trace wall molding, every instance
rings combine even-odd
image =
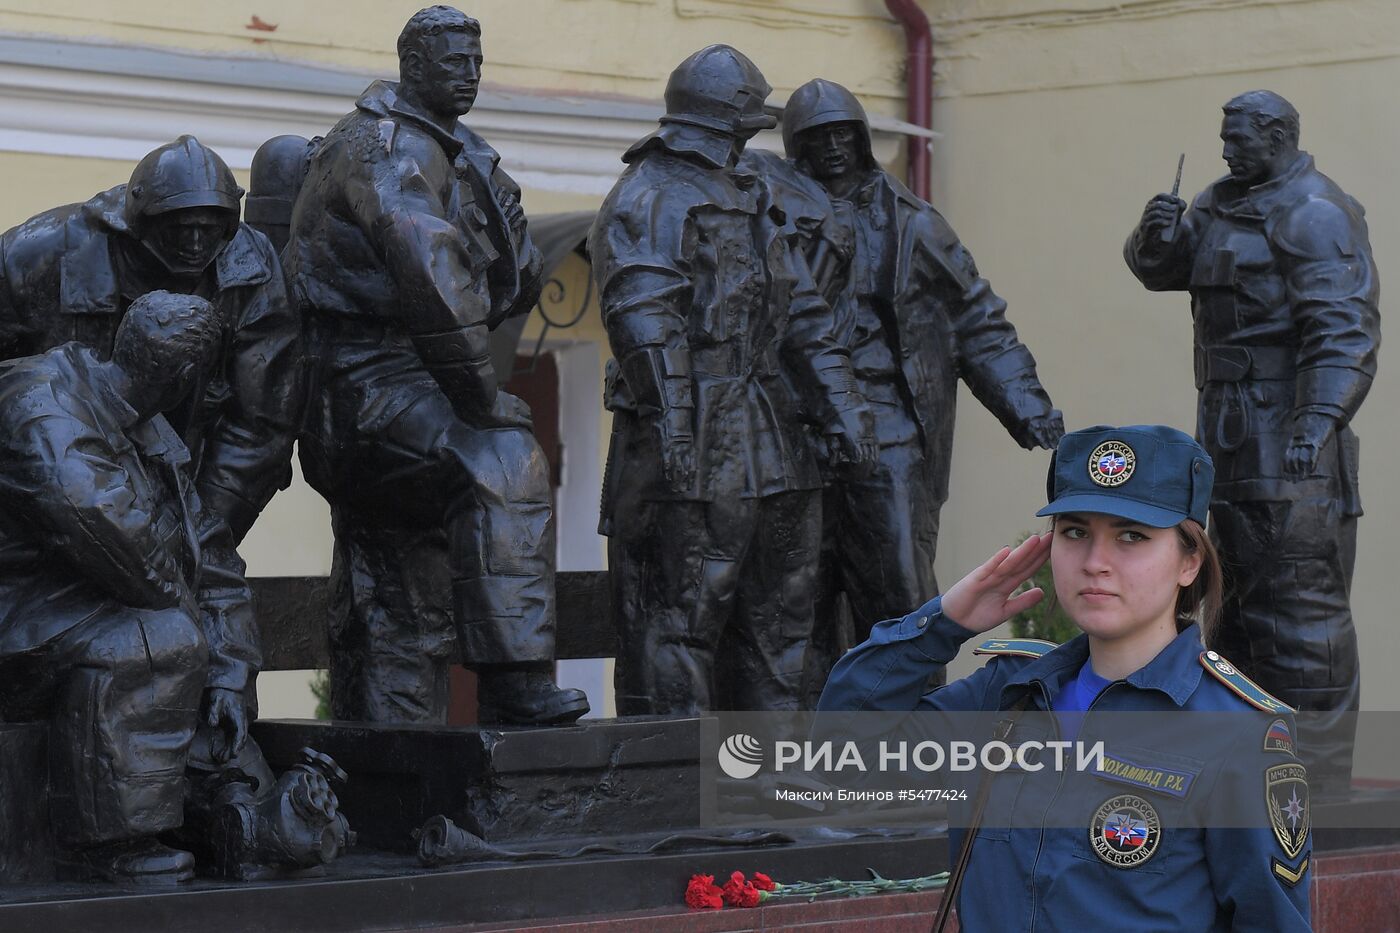
[[[188,132],[218,151],[233,168],[246,170],[262,141],[279,134],[319,135],[351,109],[355,98],[375,76],[295,63],[191,54],[127,46],[11,36],[0,38],[0,150],[133,161],[158,146]],[[622,168],[620,156],[629,144],[654,129],[661,103],[619,98],[554,95],[486,86],[467,122],[501,152],[506,169],[527,189],[602,197],[609,190]],[[886,161],[895,157],[904,134],[933,135],[896,120],[880,117],[872,120],[877,154]],[[762,135],[757,144],[781,150],[781,137],[775,132]]]

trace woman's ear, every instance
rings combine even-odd
[[[1203,564],[1203,557],[1202,552],[1199,549],[1182,554],[1182,563],[1177,584],[1181,587],[1189,587],[1195,582]]]

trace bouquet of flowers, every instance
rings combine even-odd
[[[735,871],[723,885],[716,885],[714,875],[695,874],[691,877],[685,892],[685,903],[692,909],[721,909],[726,906],[752,908],[776,899],[791,899],[804,898],[811,900],[820,895],[863,896],[875,894],[907,893],[931,890],[943,887],[948,881],[948,872],[911,879],[886,879],[872,869],[867,869],[871,877],[865,880],[849,881],[835,879],[817,882],[778,883],[765,873],[755,871],[750,879],[743,872]]]

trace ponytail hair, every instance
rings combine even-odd
[[[1189,554],[1198,554],[1201,558],[1201,565],[1193,584],[1179,589],[1176,604],[1177,627],[1180,632],[1194,622],[1200,625],[1204,642],[1209,645],[1214,638],[1221,611],[1223,587],[1223,576],[1220,561],[1215,546],[1200,523],[1188,518],[1175,527],[1182,550]]]

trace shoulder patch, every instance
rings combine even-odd
[[[1274,697],[1240,671],[1233,665],[1212,649],[1200,653],[1199,660],[1202,666],[1218,680],[1247,703],[1259,710],[1272,713],[1295,712],[1293,708]]]
[[[1312,812],[1306,768],[1300,763],[1287,763],[1270,767],[1264,773],[1266,807],[1274,835],[1287,860],[1293,860],[1303,853],[1309,836]]]
[[[1274,751],[1296,755],[1296,750],[1291,731],[1287,722],[1282,719],[1274,719],[1270,725],[1266,733],[1263,744],[1263,751]]]
[[[1059,646],[1051,642],[1035,639],[1014,639],[993,639],[984,642],[974,649],[974,654],[983,655],[993,655],[1038,658],[1043,656]]]

